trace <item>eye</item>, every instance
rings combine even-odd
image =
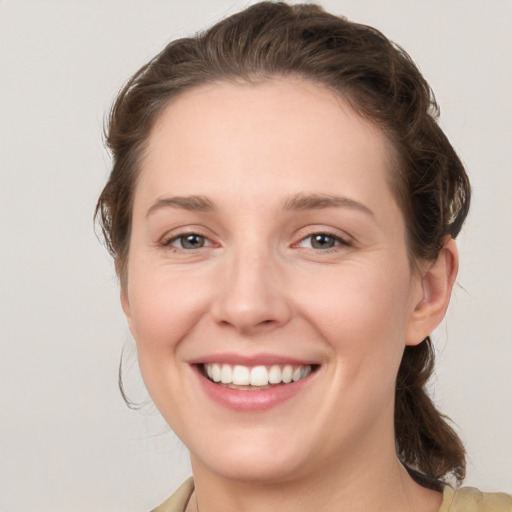
[[[198,249],[202,248],[210,244],[207,238],[199,234],[195,233],[190,233],[188,234],[183,234],[172,238],[165,243],[165,245],[181,249],[189,250]]]
[[[339,245],[348,245],[348,243],[339,237],[328,233],[314,233],[301,240],[298,245],[303,247],[321,250],[327,250],[335,247]]]

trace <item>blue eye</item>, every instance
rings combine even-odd
[[[179,248],[188,250],[199,249],[207,245],[207,239],[201,235],[193,233],[190,234],[181,235],[170,240],[167,244],[171,246]]]
[[[311,246],[316,249],[326,249],[334,247],[339,242],[335,238],[326,234],[321,233],[315,234],[310,236],[311,242]]]
[[[315,249],[322,250],[326,250],[331,249],[341,244],[348,245],[343,240],[336,236],[331,235],[327,233],[315,233],[305,238],[300,242],[300,246]]]

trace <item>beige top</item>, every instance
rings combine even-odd
[[[449,486],[445,486],[443,492],[443,500],[440,508],[438,512],[512,512],[512,496],[502,493],[484,493],[472,487],[464,487],[456,490]],[[151,512],[184,512],[185,509],[194,489],[194,483],[192,478],[188,478],[171,497],[158,507]]]

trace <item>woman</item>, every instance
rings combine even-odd
[[[115,159],[112,174],[98,202],[98,214],[120,278],[122,305],[137,346],[140,367],[147,389],[161,413],[190,451],[194,477],[156,511],[283,510],[364,510],[379,511],[512,510],[512,500],[504,494],[486,495],[471,489],[455,491],[444,483],[451,477],[460,484],[465,472],[464,447],[423,390],[434,363],[429,335],[444,317],[459,264],[455,241],[469,209],[470,186],[460,161],[436,121],[437,107],[429,87],[407,55],[374,29],[337,18],[312,5],[293,6],[263,1],[225,20],[198,37],[174,41],[130,80],[112,109],[107,141]]]

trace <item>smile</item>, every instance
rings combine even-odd
[[[278,363],[273,356],[259,356],[252,361],[240,361],[240,357],[229,355],[220,359],[204,361],[194,361],[191,365],[199,379],[198,381],[208,397],[215,403],[223,407],[240,412],[255,412],[268,410],[302,393],[304,389],[309,388],[319,372],[321,365],[307,362],[293,361],[285,361]]]
[[[203,364],[203,374],[212,382],[232,389],[249,390],[261,390],[268,389],[277,385],[289,384],[305,378],[314,370],[311,365],[276,365],[267,366],[261,365],[249,367],[249,366],[213,363],[213,364]]]

